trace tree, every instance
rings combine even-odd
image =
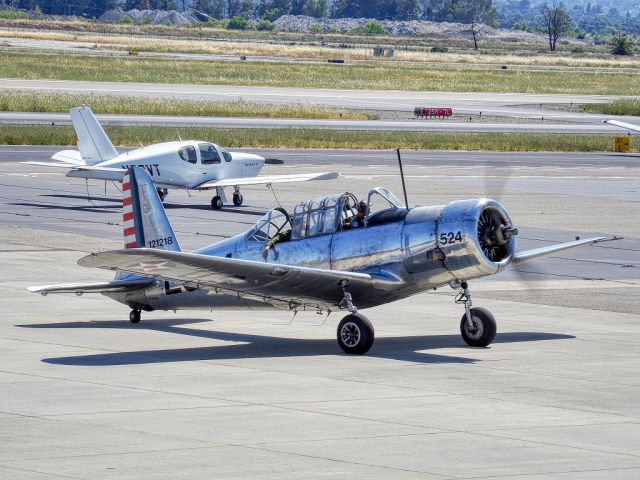
[[[564,9],[558,6],[555,2],[550,6],[545,3],[539,8],[542,15],[543,27],[548,36],[550,50],[555,52],[557,40],[566,35],[571,29],[570,17]]]
[[[611,41],[610,48],[611,46],[610,53],[614,55],[633,55],[633,42],[624,34],[620,34]]]
[[[474,49],[478,50],[477,36],[483,30],[487,23],[492,23],[496,16],[496,10],[492,3],[492,0],[462,0],[456,4],[457,13],[457,17],[464,22],[470,24],[470,31],[472,35],[474,44]]]
[[[224,18],[224,0],[197,0],[193,6],[194,10],[204,13],[214,18],[219,19]]]

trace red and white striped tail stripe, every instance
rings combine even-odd
[[[123,189],[123,213],[124,235],[124,244],[125,248],[136,248],[137,246],[136,235],[132,202],[130,178],[130,173],[128,169],[127,170],[124,177],[122,189]]]

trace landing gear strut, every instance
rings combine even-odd
[[[234,192],[232,198],[233,204],[236,206],[241,206],[243,202],[243,198],[242,194],[241,194],[238,186],[234,186]]]
[[[141,311],[136,309],[132,309],[130,312],[129,319],[131,323],[136,324],[140,322],[141,318]]]
[[[338,344],[345,353],[352,354],[364,354],[369,351],[374,341],[374,330],[370,321],[363,315],[358,312],[354,304],[348,288],[348,282],[343,282],[341,285],[343,289],[343,301],[347,306],[350,313],[342,319],[337,328],[337,336]]]
[[[461,334],[464,340],[468,345],[476,347],[485,347],[492,343],[496,336],[497,328],[495,319],[489,311],[483,308],[477,307],[472,307],[471,294],[466,280],[461,282],[451,284],[452,288],[461,288],[461,290],[455,299],[455,303],[463,303],[465,306],[465,313],[461,319],[460,326]]]

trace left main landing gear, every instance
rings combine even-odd
[[[344,317],[339,324],[337,330],[337,336],[338,344],[345,353],[352,354],[366,354],[374,343],[374,330],[372,325],[368,318],[357,312],[357,309],[353,303],[351,295],[348,289],[348,283],[344,282],[342,284],[344,297],[342,301],[346,304],[350,314]]]
[[[460,327],[462,338],[468,345],[476,347],[485,347],[492,343],[496,336],[497,328],[495,319],[489,311],[483,308],[477,307],[472,307],[471,294],[466,281],[452,284],[452,288],[460,287],[463,290],[456,296],[455,303],[464,303],[465,307],[465,314],[461,317]]]

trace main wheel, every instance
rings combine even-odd
[[[159,188],[158,187],[157,192],[162,203],[165,199],[168,194],[168,190],[165,188]]]
[[[212,208],[217,210],[222,208],[223,204],[221,197],[216,195],[212,198],[211,203]]]
[[[369,351],[374,341],[374,330],[372,325],[366,317],[360,314],[357,313],[348,315],[342,319],[337,328],[337,337],[338,343],[344,352],[351,354],[364,354]]]
[[[489,311],[483,308],[477,307],[471,309],[471,315],[474,328],[471,330],[467,324],[466,314],[462,316],[460,326],[461,333],[464,340],[468,345],[476,347],[485,347],[492,343],[496,336],[497,328],[495,319]]]
[[[236,206],[241,206],[243,202],[243,197],[241,193],[239,192],[234,192],[233,197],[233,204]]]
[[[129,316],[129,319],[131,323],[136,324],[140,322],[141,316],[141,312],[140,310],[132,309]]]

